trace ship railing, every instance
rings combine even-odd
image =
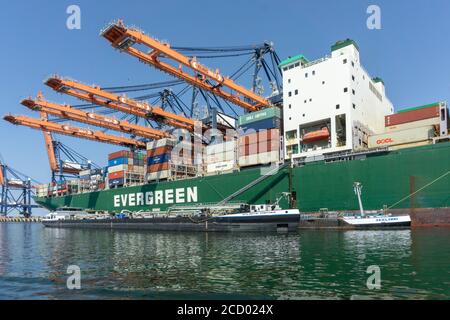
[[[303,65],[303,68],[309,67],[316,64],[320,63],[327,60],[331,58],[331,55],[327,55],[323,57],[309,62]]]

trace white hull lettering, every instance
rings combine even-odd
[[[115,208],[129,207],[150,206],[155,205],[174,204],[193,203],[198,202],[198,190],[197,185],[193,187],[161,190],[151,191],[143,193],[142,192],[125,194],[115,195],[113,197],[113,204]]]

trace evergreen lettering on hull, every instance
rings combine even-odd
[[[198,202],[198,189],[196,185],[195,187],[180,188],[160,190],[122,194],[114,195],[113,200],[114,206],[115,208],[130,207],[145,206],[160,205],[175,204],[194,203]]]

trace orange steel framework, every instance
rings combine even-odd
[[[149,105],[148,103],[136,101],[127,97],[114,94],[101,89],[97,86],[89,86],[73,80],[64,79],[56,76],[47,79],[44,83],[56,91],[64,93],[73,96],[82,100],[90,102],[120,111],[138,116],[144,118],[150,117],[160,122],[179,128],[186,129],[190,131],[194,131],[195,121],[196,120],[166,111],[159,107]]]
[[[5,181],[3,173],[3,167],[0,163],[0,185],[4,185]]]
[[[145,149],[146,145],[145,143],[137,140],[124,137],[119,137],[106,134],[100,131],[94,131],[87,129],[67,125],[63,125],[48,121],[35,119],[25,116],[18,116],[8,115],[4,116],[4,120],[16,125],[23,125],[34,129],[47,131],[80,138],[106,143],[141,149]]]
[[[57,172],[60,170],[56,157],[56,156],[53,143],[53,138],[51,132],[47,130],[42,130],[44,137],[45,144],[47,152],[49,163],[50,168],[52,173]],[[40,112],[40,117],[42,121],[48,121],[48,114],[44,112]],[[78,171],[76,172],[64,172],[67,173],[78,173]]]
[[[200,88],[211,92],[216,95],[250,111],[256,111],[263,108],[271,107],[270,101],[239,85],[229,78],[222,76],[218,70],[214,71],[202,65],[194,58],[190,58],[170,48],[170,46],[148,36],[136,29],[128,28],[120,20],[108,26],[102,31],[101,35],[111,42],[112,46],[133,56],[142,61]],[[137,43],[144,45],[152,49],[148,54],[131,46]],[[179,64],[178,68],[160,60],[159,57],[167,58]],[[195,73],[194,76],[188,73],[183,71],[183,65]],[[222,87],[231,89],[232,93],[223,91]],[[211,84],[206,80],[212,80],[217,84]]]
[[[114,118],[108,117],[91,112],[87,112],[73,108],[68,105],[61,105],[43,100],[43,95],[39,94],[37,99],[28,98],[21,101],[21,104],[35,111],[42,111],[48,114],[54,115],[58,117],[105,128],[151,139],[158,139],[170,137],[170,134],[162,131],[133,124],[123,120],[118,120]]]

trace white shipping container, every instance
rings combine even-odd
[[[147,143],[147,150],[150,150],[155,149],[160,147],[169,146],[175,146],[177,141],[175,139],[169,138],[165,138],[163,139],[162,139],[151,141]]]
[[[397,145],[417,142],[424,141],[431,139],[434,135],[435,131],[433,126],[425,126],[421,127],[386,133],[377,135],[369,136],[368,142],[369,148],[383,147],[388,146],[393,146]]]
[[[235,166],[235,162],[233,161],[222,161],[224,162],[220,162],[209,164],[207,166],[207,171],[208,173],[224,171],[232,170]]]
[[[236,141],[232,140],[234,141],[230,141],[217,144],[210,145],[206,147],[206,154],[209,155],[221,153],[230,151],[234,151],[236,147]]]
[[[128,171],[128,165],[116,165],[118,166],[113,166],[108,168],[108,173],[113,173],[121,171]]]
[[[234,161],[236,157],[235,151],[233,150],[229,151],[215,154],[206,155],[206,162],[207,164],[219,162],[228,161]]]
[[[272,152],[259,153],[258,156],[258,162],[261,164],[266,164],[270,163],[277,162],[280,160],[279,153],[279,151],[270,151]]]
[[[170,171],[168,170],[163,171],[155,172],[151,173],[147,173],[147,181],[152,181],[166,179],[170,176]]]
[[[253,155],[239,157],[239,165],[240,167],[256,165],[258,164],[258,156],[257,154],[253,154]]]
[[[390,126],[387,126],[385,131],[388,132],[402,131],[403,130],[421,127],[425,126],[438,125],[440,124],[440,120],[439,116],[434,118],[427,119],[416,121],[410,122],[402,124]]]
[[[246,166],[250,166],[262,164],[267,164],[277,162],[281,161],[280,160],[280,156],[279,151],[271,151],[273,152],[268,152],[239,157],[239,166],[243,167]]]
[[[133,170],[132,172],[139,173],[139,174],[143,174],[145,171],[144,166],[135,166],[134,165]]]

